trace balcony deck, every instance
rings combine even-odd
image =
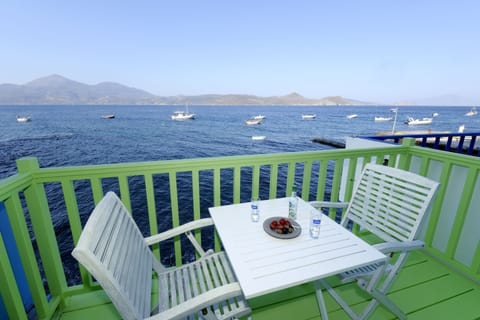
[[[416,252],[411,254],[389,294],[390,298],[405,311],[409,319],[415,320],[434,319],[438,320],[445,319],[480,319],[480,285],[425,253]],[[313,286],[309,284],[303,285],[250,301],[253,310],[252,319],[259,320],[288,319],[306,320],[311,319],[320,319],[319,311]],[[100,318],[104,320],[116,319],[120,318],[114,307],[104,293],[100,290],[96,292],[74,296],[67,301],[67,307],[58,318],[62,320],[74,320]],[[366,295],[354,284],[340,285],[336,284],[336,289],[344,296],[351,306],[355,306],[361,310],[368,301]],[[326,301],[330,320],[350,319],[346,313],[326,294]],[[393,315],[380,306],[371,317],[380,320],[397,319]]]
[[[150,235],[192,220],[205,217],[210,206],[242,202],[259,195],[265,199],[285,196],[295,182],[304,200],[348,201],[357,175],[365,162],[383,163],[418,173],[440,182],[440,187],[421,234],[426,245],[422,251],[412,254],[388,295],[413,319],[480,319],[480,211],[480,198],[475,196],[480,193],[480,158],[471,156],[417,147],[414,140],[405,139],[403,145],[351,150],[336,150],[230,157],[180,160],[62,168],[39,168],[35,158],[17,160],[18,174],[0,181],[0,219],[5,217],[11,226],[13,236],[7,242],[8,234],[0,229],[0,318],[23,319],[83,319],[88,318],[117,319],[118,315],[109,300],[87,272],[73,263],[68,250],[60,251],[60,247],[71,247],[77,240],[89,213],[107,190],[118,192],[128,209],[135,207],[134,218],[143,221],[142,232]],[[252,300],[253,319],[320,319],[312,284],[305,284],[300,286]],[[154,248],[154,253],[170,265],[181,265],[189,248],[184,248],[180,237],[165,248]],[[337,285],[351,305],[359,308],[366,303],[366,296],[353,285]],[[330,319],[346,319],[347,315],[326,295]],[[220,240],[212,229],[196,235],[199,240],[209,239],[216,251],[221,249]],[[373,314],[373,319],[392,319],[393,315],[380,308]],[[13,242],[13,246],[19,253],[17,261],[8,253],[8,242]],[[190,202],[187,211],[180,197],[186,193]],[[20,268],[24,270],[24,284],[16,275]],[[331,209],[328,216],[335,218],[343,213]],[[30,299],[24,299],[23,290],[29,291]],[[360,236],[373,241],[368,234]],[[2,301],[6,311],[2,316]],[[23,306],[26,300],[30,301],[28,307]],[[80,199],[79,193],[87,195]]]

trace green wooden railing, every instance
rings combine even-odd
[[[480,160],[476,158],[416,147],[408,139],[403,145],[383,148],[352,150],[337,150],[194,159],[56,168],[39,168],[36,157],[17,160],[18,174],[0,182],[0,200],[5,206],[33,300],[35,318],[50,319],[58,310],[69,309],[69,297],[98,289],[88,273],[74,262],[69,253],[81,233],[82,227],[94,206],[108,190],[116,191],[128,208],[134,209],[133,216],[145,235],[153,234],[192,220],[208,216],[208,207],[247,201],[252,195],[264,198],[284,197],[295,183],[305,200],[349,200],[355,180],[364,163],[370,162],[383,163],[388,158],[388,164],[419,173],[442,183],[423,232],[427,246],[426,250],[476,281],[480,281],[480,236],[474,225],[480,225],[479,201],[473,196],[480,191]],[[25,319],[29,317],[23,305],[4,244],[0,233],[0,292],[10,318]],[[190,258],[190,249],[180,237],[164,246],[154,248],[155,254],[166,264],[180,265]],[[217,251],[221,245],[212,228],[208,228],[195,236],[204,243],[212,243]],[[328,214],[335,219],[339,213],[333,209]]]

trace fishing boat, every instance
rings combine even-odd
[[[115,115],[113,114],[110,114],[106,115],[102,115],[101,118],[106,119],[114,119],[115,117]]]
[[[393,120],[393,117],[381,117],[375,116],[374,119],[375,122],[387,122]]]
[[[406,121],[405,119],[405,124],[410,125],[424,125],[431,124],[433,120],[432,118],[425,117],[421,119],[417,119],[410,117],[408,117]]]
[[[312,120],[316,118],[316,114],[302,114],[302,119],[305,120]]]
[[[351,114],[346,116],[348,120],[349,119],[352,119],[358,117],[358,114]]]
[[[16,121],[19,122],[28,122],[32,120],[30,116],[21,116],[17,115],[16,117]]]
[[[257,115],[251,118],[256,119],[263,120],[267,117],[264,115],[261,114]]]
[[[257,141],[265,140],[268,138],[265,136],[252,136],[252,140]]]
[[[465,114],[465,116],[473,116],[478,114],[478,112],[474,106],[472,109]]]
[[[188,103],[186,106],[186,109],[182,111],[183,110],[176,111],[171,115],[171,119],[176,121],[193,120],[195,119],[196,115],[197,114],[191,113],[189,112]]]
[[[260,125],[262,123],[262,119],[259,119],[251,118],[243,122],[247,125]]]

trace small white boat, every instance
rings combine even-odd
[[[377,122],[387,122],[393,120],[393,117],[379,117],[375,116],[374,121]]]
[[[473,107],[470,111],[465,114],[465,116],[473,116],[478,114],[478,113],[475,107]]]
[[[110,114],[106,115],[102,115],[101,118],[106,119],[114,119],[115,117],[115,115],[113,114]]]
[[[302,114],[302,119],[305,120],[311,120],[316,118],[316,114]]]
[[[266,116],[264,115],[258,114],[260,115],[257,115],[251,118],[253,119],[262,120],[266,118]]]
[[[262,140],[266,140],[267,137],[265,136],[252,136],[252,140],[258,141]]]
[[[245,121],[246,126],[247,125],[258,125],[262,123],[262,119],[259,119],[251,118]]]
[[[356,114],[351,114],[346,116],[348,120],[349,119],[352,119],[358,117],[358,115]]]
[[[16,117],[16,121],[19,122],[28,122],[32,120],[30,116],[21,116],[17,115]]]
[[[415,119],[411,117],[408,117],[406,121],[405,120],[405,124],[410,125],[422,125],[431,124],[433,120],[432,118],[425,118],[427,117],[420,119]]]
[[[433,114],[432,112],[432,117],[438,117],[439,115],[439,113],[435,112]]]
[[[171,115],[171,119],[174,120],[179,121],[190,120],[194,120],[196,116],[196,114],[192,113],[190,113],[188,107],[188,103],[186,106],[186,110],[184,111],[176,111]]]

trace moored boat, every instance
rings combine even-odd
[[[262,140],[266,140],[267,137],[265,136],[252,136],[252,140],[258,141]]]
[[[266,116],[261,114],[254,116],[253,119],[257,119],[262,120],[266,118]]]
[[[245,121],[244,121],[246,125],[258,125],[262,123],[262,119],[259,119],[251,118],[249,119]]]
[[[189,112],[188,104],[187,103],[186,108],[184,111],[178,110],[180,111],[176,111],[171,115],[171,119],[174,120],[179,121],[190,120],[194,120],[196,116],[196,114],[192,113]]]
[[[302,114],[302,119],[305,120],[312,120],[316,118],[316,114]]]
[[[346,116],[348,120],[349,119],[352,119],[358,117],[358,114],[351,114]]]
[[[478,112],[474,106],[472,109],[465,114],[465,116],[473,116],[478,114]]]
[[[113,114],[110,114],[106,115],[102,115],[101,118],[106,119],[114,119],[115,117],[115,115]]]
[[[377,122],[387,122],[393,120],[393,117],[379,117],[375,116],[374,121]]]
[[[16,121],[19,122],[28,122],[32,120],[30,116],[21,116],[17,115],[16,117]]]
[[[410,125],[422,125],[431,124],[433,120],[434,119],[425,117],[421,119],[415,119],[411,117],[408,117],[406,121],[405,120],[405,124]]]

